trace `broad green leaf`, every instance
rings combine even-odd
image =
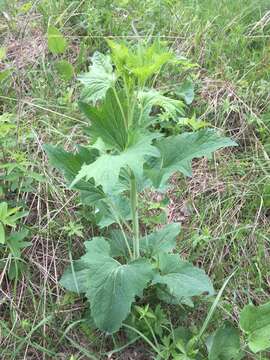
[[[85,243],[86,249],[86,254],[80,260],[76,262],[73,270],[70,268],[66,271],[61,280],[61,284],[70,290],[76,289],[76,282],[80,291],[85,292],[91,307],[91,313],[98,328],[107,332],[112,333],[116,331],[121,327],[122,321],[126,318],[130,311],[131,304],[135,300],[135,296],[141,296],[144,288],[152,278],[153,274],[152,268],[147,260],[142,259],[123,265],[110,256],[110,248],[109,243],[102,238],[97,238]]]
[[[3,223],[8,215],[8,206],[7,202],[1,202],[0,205],[0,221],[3,221]]]
[[[126,265],[123,265],[111,258],[103,259],[102,257],[99,262],[93,265],[94,275],[90,277],[92,281],[88,290],[87,295],[90,301],[91,309],[96,325],[101,329],[110,333],[117,331],[121,327],[122,321],[126,318],[130,311],[131,305],[134,300],[136,295],[142,295],[143,290],[152,277],[152,270],[151,266],[147,261],[142,259]]]
[[[105,199],[105,195],[103,191],[100,187],[96,187],[93,181],[89,180],[88,182],[82,181],[81,181],[75,185],[74,189],[76,189],[80,191],[80,197],[82,204],[83,204],[91,206],[96,206],[98,202],[103,200]]]
[[[9,76],[10,74],[11,76],[12,71],[13,70],[9,68],[1,71],[0,72],[0,82],[1,82],[8,78]]]
[[[85,181],[80,181],[74,188],[80,191],[80,197],[82,204],[88,205],[91,206],[97,206],[98,202],[103,200],[105,199],[105,195],[101,188],[95,186],[93,181],[83,182]]]
[[[88,164],[94,161],[98,155],[98,151],[94,149],[89,150],[83,147],[78,147],[78,152],[74,153],[68,152],[61,148],[46,144],[44,148],[48,156],[50,162],[52,166],[63,172],[65,177],[69,184],[73,181],[83,165]],[[104,199],[105,195],[101,189],[95,186],[93,181],[81,181],[76,184],[77,185],[73,188],[80,191],[81,199],[82,203],[92,206],[96,204],[100,200]]]
[[[79,190],[82,203],[89,206],[95,206],[96,212],[96,217],[99,227],[106,227],[116,222],[118,218],[130,219],[130,208],[128,200],[119,194],[119,190],[121,192],[120,186],[114,189],[114,194],[109,197],[105,195],[101,188],[95,186],[93,180],[89,180],[88,182],[84,181],[80,181],[75,185],[75,189]],[[65,176],[69,183],[74,179],[80,170],[83,164],[85,164],[93,162],[99,152],[94,149],[89,150],[79,146],[79,151],[76,153],[67,152],[61,148],[49,145],[45,145],[44,147],[51,164],[61,171],[63,171]]]
[[[10,210],[15,210],[15,211],[14,215],[11,215],[6,218],[5,223],[5,224],[10,226],[15,227],[17,220],[21,219],[21,218],[25,217],[30,213],[27,211],[19,211],[18,212],[19,208],[15,208]]]
[[[14,258],[20,258],[21,254],[21,249],[23,249],[32,245],[32,243],[27,241],[23,241],[28,234],[28,230],[26,229],[25,229],[18,232],[15,232],[9,235],[7,239],[7,242],[10,249]]]
[[[180,100],[173,99],[165,96],[160,93],[159,91],[152,89],[145,91],[140,91],[138,94],[138,99],[142,107],[145,108],[149,114],[153,106],[158,106],[162,108],[169,116],[170,117],[175,119],[176,117],[180,115],[184,115],[184,103]]]
[[[103,154],[92,163],[88,165],[83,165],[79,173],[71,184],[71,188],[79,181],[84,178],[88,179],[93,178],[95,182],[96,186],[101,185],[105,193],[111,193],[118,181],[121,168],[130,168],[138,178],[142,178],[143,174],[143,165],[149,156],[158,157],[159,155],[158,149],[151,145],[151,144],[156,135],[150,133],[143,135],[139,135],[133,144],[124,151],[116,155],[110,154]]]
[[[80,260],[76,260],[71,263],[73,264],[66,268],[60,280],[60,284],[66,289],[70,291],[75,293],[82,294],[86,293],[88,288],[89,282],[89,269],[86,262],[81,259]]]
[[[6,47],[2,47],[1,45],[0,50],[0,61],[4,60],[6,57]]]
[[[166,182],[173,173],[179,171],[186,176],[192,176],[192,159],[205,156],[209,157],[213,152],[219,149],[230,146],[236,146],[235,142],[228,138],[220,136],[214,131],[205,129],[195,132],[189,133],[185,133],[175,136],[173,136],[159,140],[155,145],[160,150],[161,157],[157,159],[153,159],[152,163],[146,168],[146,175],[148,175],[152,181],[154,186],[158,188],[164,186]]]
[[[5,234],[5,230],[3,225],[1,221],[0,222],[0,244],[5,244],[5,239],[6,241]]]
[[[176,223],[172,223],[165,226],[158,231],[152,233],[143,237],[140,242],[142,251],[145,252],[151,256],[157,255],[161,252],[170,252],[175,248],[176,244],[176,238],[180,231],[180,224]]]
[[[263,305],[255,306],[250,304],[244,307],[240,314],[240,326],[243,331],[248,335],[248,344],[251,350],[255,353],[266,350],[270,347],[270,302]]]
[[[72,79],[74,75],[74,69],[72,64],[65,60],[61,60],[57,62],[56,62],[55,66],[58,73],[60,77],[64,80],[68,81]]]
[[[130,203],[128,198],[119,194],[113,194],[105,196],[104,192],[104,198],[99,201],[95,202],[96,212],[96,216],[97,222],[100,228],[107,227],[114,223],[117,223],[121,219],[127,220],[131,220],[131,216]]]
[[[243,358],[243,354],[240,347],[240,340],[239,331],[230,325],[226,325],[217,330],[214,334],[211,340],[208,360],[239,360]]]
[[[96,103],[99,100],[104,98],[109,88],[113,87],[116,80],[116,76],[113,71],[110,56],[97,52],[95,52],[92,58],[92,64],[89,69],[88,73],[81,74],[78,79],[85,87],[82,93],[82,98],[84,101]]]
[[[73,261],[71,265],[65,269],[60,281],[61,285],[70,291],[81,294],[86,293],[89,286],[89,279],[91,270],[90,270],[86,255],[84,255],[78,260]],[[90,243],[95,244],[95,253],[93,253],[93,257],[97,253],[106,253],[110,250],[109,243],[102,237],[95,237],[90,241],[86,241],[84,244],[86,248]]]
[[[89,150],[80,146],[77,153],[67,152],[63,148],[50,145],[46,144],[44,148],[47,154],[51,165],[55,167],[64,173],[64,175],[69,182],[73,180],[76,176],[80,170],[83,164],[88,164],[95,161],[98,155],[98,150],[94,149]]]
[[[7,225],[13,227],[16,225],[16,221],[19,219],[28,215],[28,212],[20,211],[18,210],[21,208],[8,208],[8,204],[5,202],[1,202],[0,205],[0,221],[4,224],[2,225]]]
[[[54,54],[60,54],[64,52],[66,50],[67,46],[67,42],[66,40],[61,33],[56,27],[52,26],[51,25],[48,29],[48,34],[47,32],[48,40],[48,47],[50,51]]]
[[[165,284],[168,288],[169,292],[178,299],[201,295],[204,293],[208,293],[210,295],[214,295],[214,290],[211,282],[209,278],[202,269],[196,268],[191,264],[187,262],[180,259],[178,255],[172,254],[161,253],[159,256],[159,260],[158,265],[160,270],[160,274],[156,274],[153,280],[153,284]]]
[[[191,81],[187,81],[177,88],[175,92],[179,97],[183,98],[187,105],[190,105],[192,102],[194,98],[194,86],[192,82]]]
[[[111,254],[111,256],[116,257],[120,257],[120,256],[124,257],[128,257],[129,254],[128,251],[125,239],[123,234],[122,231],[118,230],[112,230],[110,233],[110,237],[108,240],[110,244]],[[131,250],[132,248],[132,239],[126,233],[126,238],[129,244]]]
[[[180,305],[180,304],[188,306],[192,308],[194,307],[194,304],[191,297],[183,297],[179,298],[173,295],[172,294],[166,285],[162,284],[157,284],[156,287],[156,294],[158,298],[159,299],[164,302],[168,304],[176,305]]]
[[[128,138],[128,134],[125,123],[125,118],[127,110],[125,101],[124,97],[122,93],[118,93],[118,96],[121,102],[124,113],[124,118],[120,108],[117,100],[113,91],[109,90],[106,95],[105,99],[102,103],[100,107],[96,108],[85,103],[79,103],[80,110],[90,119],[91,124],[90,131],[90,135],[93,141],[99,140],[97,139],[101,138],[105,145],[111,148],[115,148],[119,150],[124,150],[127,144]]]

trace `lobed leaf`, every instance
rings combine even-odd
[[[222,148],[230,146],[236,146],[237,144],[229,138],[220,136],[214,130],[204,129],[196,132],[186,133],[162,139],[156,142],[156,146],[160,152],[161,156],[157,159],[153,159],[151,163],[147,164],[146,169],[146,173],[152,181],[153,185],[157,188],[164,186],[171,175],[177,171],[179,171],[186,176],[192,176],[192,159],[210,155],[215,151]]]
[[[251,304],[247,305],[243,309],[240,314],[240,326],[243,331],[248,334],[248,344],[251,350],[255,353],[266,350],[266,349],[270,348],[270,302],[259,306],[255,306]]]
[[[154,138],[156,138],[156,134],[149,133],[144,135],[139,134],[132,144],[125,150],[116,155],[110,154],[104,154],[97,158],[97,160],[88,165],[83,165],[80,171],[72,183],[71,187],[78,183],[81,179],[86,178],[86,180],[93,178],[96,186],[101,185],[105,193],[111,193],[118,182],[120,170],[124,168],[128,168],[132,170],[136,177],[141,178],[143,177],[143,165],[150,156],[155,157],[159,157],[159,150],[151,144]]]
[[[124,109],[124,115],[122,112],[119,103],[116,98],[115,93],[111,90],[109,90],[106,95],[105,99],[98,108],[92,106],[83,102],[79,103],[80,110],[84,113],[91,122],[90,132],[91,136],[93,142],[99,139],[102,139],[105,145],[111,148],[115,148],[119,150],[124,150],[127,144],[128,138],[128,134],[125,123],[125,118],[127,110],[126,103],[123,93],[118,93],[118,96],[121,103],[122,109]]]
[[[116,66],[117,69],[120,74],[125,71],[126,71],[126,64],[129,57],[132,56],[129,48],[123,43],[115,42],[107,38],[107,42],[111,50],[112,56],[113,61]]]
[[[98,328],[107,332],[112,333],[116,331],[121,327],[122,321],[126,318],[130,311],[131,304],[135,300],[135,296],[141,296],[144,288],[153,277],[153,273],[151,265],[147,260],[143,259],[137,260],[127,264],[121,264],[110,256],[110,247],[108,242],[103,238],[96,238],[85,243],[86,249],[86,254],[71,267],[65,272],[61,280],[61,284],[71,291],[75,291],[84,292],[90,302],[91,309],[91,313]]]
[[[47,144],[43,146],[46,152],[49,159],[51,165],[64,173],[64,175],[68,181],[72,181],[75,177],[81,168],[84,163],[88,164],[92,162],[96,159],[98,155],[98,151],[95,149],[89,150],[83,147],[79,147],[79,152],[75,153],[65,151],[63,148]]]
[[[156,294],[158,298],[159,299],[164,302],[168,304],[175,305],[185,305],[191,308],[195,307],[191,297],[182,297],[180,298],[173,295],[172,294],[167,286],[163,284],[157,284],[156,287]]]
[[[89,150],[85,148],[80,146],[77,153],[68,152],[61,148],[46,144],[44,148],[48,156],[50,162],[52,166],[63,172],[66,179],[69,185],[73,181],[83,165],[88,164],[94,161],[99,153],[98,150],[94,149]],[[95,186],[94,181],[82,181],[82,180],[76,184],[75,189],[80,191],[82,204],[83,203],[90,206],[96,205],[97,203],[105,198],[105,195],[101,188]]]
[[[209,353],[208,360],[241,360],[243,357],[243,353],[240,346],[240,338],[239,331],[230,325],[226,324],[226,325],[217,330],[211,338],[211,342],[208,347],[209,349]]]
[[[172,254],[160,253],[158,260],[158,265],[160,270],[160,274],[156,274],[153,280],[153,284],[162,284],[166,285],[170,293],[175,297],[179,299],[188,298],[194,296],[202,295],[203,293],[207,293],[210,295],[214,295],[214,290],[211,282],[209,278],[202,269],[196,268],[191,264],[187,262],[180,259],[178,255]]]
[[[138,99],[142,107],[146,109],[147,113],[149,114],[153,106],[158,106],[162,108],[170,117],[174,119],[178,117],[180,115],[184,115],[184,103],[180,100],[173,99],[163,95],[158,91],[154,89],[151,89],[146,91],[146,90],[138,92]]]
[[[153,256],[157,255],[161,252],[170,252],[175,248],[176,244],[176,238],[180,231],[180,223],[173,223],[165,226],[161,229],[157,231],[143,237],[140,242],[140,246],[143,252],[146,252],[148,255]]]
[[[113,71],[111,60],[109,55],[105,55],[99,52],[95,52],[92,58],[92,64],[89,69],[88,73],[81,74],[78,79],[85,87],[82,93],[82,99],[85,101],[95,103],[99,100],[103,99],[110,88],[113,87],[116,80],[116,76]]]
[[[113,194],[109,195],[105,195],[101,188],[95,186],[93,179],[92,179],[88,181],[81,180],[77,183],[74,188],[80,191],[81,202],[86,205],[91,206],[95,206],[96,210],[96,220],[101,228],[106,227],[116,222],[120,218],[128,220],[131,219],[129,203],[127,198],[119,194],[127,188],[124,186],[119,186],[122,184],[117,184],[118,186],[113,189]],[[76,153],[67,152],[60,147],[56,147],[49,145],[45,145],[44,148],[49,158],[51,164],[64,173],[65,176],[69,183],[74,180],[83,165],[93,162],[97,158],[98,151],[94,149],[89,150],[79,146],[79,151]]]

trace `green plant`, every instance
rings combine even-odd
[[[240,319],[239,324],[241,329],[247,336],[247,341],[244,342],[244,347],[250,349],[255,354],[260,353],[260,359],[263,359],[263,351],[270,349],[270,336],[269,338],[270,330],[270,302],[259,306],[255,306],[251,304],[245,306],[240,313]],[[207,339],[207,346],[209,354],[208,359],[211,360],[217,360],[221,359],[228,360],[239,360],[244,357],[244,353],[240,349],[240,333],[238,329],[229,324],[225,324]]]
[[[53,26],[48,26],[47,36],[48,48],[50,51],[54,56],[58,56],[66,52],[68,46],[68,42],[65,38],[57,28]],[[73,78],[74,74],[74,68],[72,64],[66,60],[62,59],[55,62],[54,66],[56,71],[61,79],[66,81],[70,81]]]
[[[259,306],[255,306],[251,304],[245,306],[240,315],[240,326],[243,332],[247,334],[248,338],[248,345],[251,350],[255,353],[270,349],[270,302]]]
[[[3,113],[0,117],[0,199],[6,197],[11,198],[17,195],[19,191],[26,192],[33,191],[34,189],[33,183],[37,181],[41,182],[45,179],[36,172],[31,170],[30,165],[33,165],[28,161],[26,152],[17,145],[23,143],[27,139],[31,139],[31,134],[25,129],[18,130],[16,124],[16,116],[11,113]],[[15,131],[16,136],[13,135]]]
[[[203,323],[199,328],[193,323],[187,327],[185,321],[180,325],[176,329],[158,304],[153,312],[148,305],[142,307],[134,306],[140,317],[132,314],[124,325],[128,330],[140,335],[139,336],[150,345],[152,349],[157,355],[157,359],[191,360],[206,359],[206,357],[210,360],[238,360],[242,359],[243,353],[240,346],[240,341],[239,332],[228,323],[218,329],[215,333],[210,335],[205,334],[207,328],[216,310],[224,290],[234,273],[232,273],[229,278],[225,281],[223,285],[212,304]],[[179,323],[179,317],[177,314],[178,321]]]
[[[10,231],[10,229],[14,229],[17,225],[17,221],[26,216],[29,213],[22,211],[18,208],[9,208],[7,202],[1,202],[0,205],[0,251],[7,249],[10,256],[10,262],[8,270],[8,275],[10,279],[14,279],[20,274],[24,267],[22,262],[21,255],[21,250],[26,247],[31,245],[31,243],[23,240],[28,236],[28,232],[25,228],[19,231]],[[5,265],[4,260],[0,260],[0,265],[2,269]]]
[[[175,328],[160,305],[157,305],[153,311],[148,305],[143,307],[139,306],[135,306],[136,313],[124,323],[124,328],[134,336],[134,334],[138,334],[145,342],[149,344],[152,349],[156,354],[155,359],[162,359],[187,360],[198,359],[200,354],[200,346],[197,335],[190,330],[182,326]]]
[[[175,329],[164,312],[158,305],[154,311],[147,306],[143,307],[135,307],[140,317],[133,316],[132,321],[124,324],[124,328],[133,334],[138,334],[145,342],[149,344],[152,349],[156,354],[155,359],[189,360],[207,359],[212,360],[241,360],[243,357],[243,352],[241,349],[239,331],[227,322],[214,333],[202,339],[196,327],[192,330],[184,326],[179,326]]]
[[[130,312],[131,305],[137,296],[142,298],[145,287],[155,292],[159,299],[175,304],[179,303],[192,304],[191,298],[205,293],[212,295],[214,290],[210,280],[202,270],[183,260],[173,252],[180,229],[180,224],[168,224],[161,229],[150,234],[141,234],[138,194],[142,190],[152,188],[161,191],[167,187],[171,175],[178,171],[187,176],[191,176],[191,159],[205,156],[209,157],[215,150],[236,144],[232,140],[219,135],[214,131],[205,129],[195,132],[166,137],[150,128],[154,120],[150,112],[155,104],[161,106],[163,112],[178,114],[179,102],[160,93],[152,88],[158,75],[166,64],[171,63],[177,65],[178,61],[158,40],[151,44],[140,43],[132,48],[128,48],[125,44],[108,41],[112,55],[94,54],[89,72],[78,77],[84,86],[79,107],[90,121],[90,144],[86,147],[79,146],[76,154],[70,153],[48,144],[45,148],[52,164],[64,172],[69,184],[69,188],[80,191],[84,203],[92,204],[101,215],[103,227],[116,223],[118,227],[101,237],[97,237],[85,242],[86,253],[78,260],[74,261],[62,276],[61,283],[68,290],[85,294],[90,302],[91,314],[97,327],[109,333],[117,331]]]
[[[192,360],[193,359],[224,360],[239,360],[243,359],[246,353],[250,352],[249,349],[255,354],[259,354],[259,358],[263,360],[263,352],[270,348],[269,330],[270,322],[269,318],[270,304],[269,302],[263,305],[255,306],[251,304],[244,307],[240,314],[240,328],[243,333],[247,335],[247,341],[239,339],[241,334],[239,330],[227,321],[220,326],[215,332],[202,336],[208,324],[208,320],[216,307],[214,304],[200,330],[195,327],[192,331],[186,327],[182,326],[174,328],[172,324],[168,319],[167,315],[158,304],[154,311],[148,305],[144,306],[135,306],[135,310],[124,324],[124,326],[131,335],[138,334],[147,343],[157,355],[156,359]],[[217,305],[222,293],[222,289],[215,301]]]

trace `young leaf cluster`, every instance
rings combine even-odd
[[[202,337],[202,331],[195,328],[194,326],[193,331],[183,326],[173,327],[163,309],[158,304],[153,311],[148,304],[144,306],[135,306],[135,309],[129,317],[125,324],[126,333],[129,338],[134,336],[134,334],[138,334],[149,344],[153,351],[157,354],[156,359],[193,360],[237,360],[246,359],[246,355],[251,352],[258,355],[259,359],[267,359],[263,356],[263,352],[270,349],[269,326],[270,320],[269,316],[270,302],[263,305],[257,306],[250,304],[245,306],[240,313],[240,328],[234,326],[227,321],[223,324],[215,331]],[[245,336],[241,338],[241,330]]]

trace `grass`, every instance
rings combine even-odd
[[[49,23],[58,26],[69,41],[69,47],[64,57],[73,63],[77,74],[86,70],[89,57],[95,50],[106,50],[106,37],[126,38],[133,42],[137,37],[163,36],[175,51],[199,65],[192,75],[196,85],[196,98],[189,111],[231,135],[240,145],[236,151],[219,153],[211,162],[202,161],[194,163],[194,179],[173,178],[173,189],[169,194],[169,217],[171,221],[180,220],[184,226],[178,246],[179,253],[205,268],[213,280],[217,289],[221,288],[225,278],[236,269],[236,274],[227,286],[217,312],[210,325],[229,319],[237,322],[240,309],[250,301],[259,304],[269,300],[270,271],[269,266],[270,236],[269,231],[269,209],[263,201],[265,184],[270,183],[269,152],[269,121],[270,117],[269,96],[269,72],[270,6],[268,0],[223,0],[168,0],[136,2],[126,0],[96,1],[41,0],[21,2],[4,0],[1,10],[0,38],[8,56],[0,61],[0,69],[12,67],[12,76],[3,82],[0,89],[0,109],[2,113],[12,113],[15,127],[16,140],[9,143],[6,155],[10,160],[25,164],[17,189],[8,188],[8,199],[29,208],[30,213],[26,223],[31,231],[32,246],[24,251],[24,259],[28,269],[15,284],[6,279],[4,272],[0,276],[0,337],[1,359],[72,359],[72,354],[77,359],[106,359],[109,349],[121,346],[122,337],[110,338],[94,332],[80,319],[85,310],[85,301],[63,291],[59,285],[58,280],[66,264],[83,250],[80,232],[70,235],[69,222],[84,226],[83,238],[91,237],[95,229],[87,215],[81,219],[82,211],[74,194],[64,191],[63,178],[49,167],[42,146],[46,142],[58,143],[72,149],[77,140],[84,141],[86,135],[83,130],[85,122],[80,115],[76,105],[79,89],[75,79],[65,82],[58,77],[54,67],[55,58],[47,51],[46,32]],[[112,359],[132,359],[136,350],[133,346],[113,355]],[[181,79],[181,74],[173,74],[174,78],[166,80],[176,83]],[[42,178],[29,179],[29,171],[39,174]],[[192,321],[203,323],[199,310]]]

